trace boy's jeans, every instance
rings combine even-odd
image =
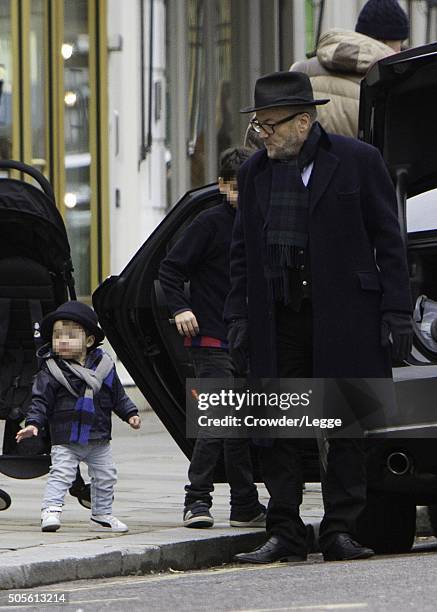
[[[228,439],[210,438],[199,436],[196,441],[188,473],[190,484],[186,485],[185,508],[200,500],[211,506],[212,502],[211,493],[214,489],[213,481],[215,469],[224,451],[226,474],[231,491],[230,501],[231,505],[231,517],[238,519],[240,515],[259,512],[259,505],[257,488],[253,481],[253,469],[250,448],[250,439]],[[189,351],[193,360],[196,377],[201,378],[219,378],[226,379],[233,377],[233,366],[231,358],[226,350],[215,348],[193,348]]]
[[[42,504],[42,509],[52,506],[62,507],[66,493],[76,477],[76,470],[81,460],[88,465],[88,472],[91,479],[91,493],[92,515],[112,514],[113,489],[117,479],[116,469],[113,463],[111,447],[109,441],[91,440],[86,446],[75,443],[53,445],[51,449],[51,466]]]

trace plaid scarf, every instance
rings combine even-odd
[[[46,359],[47,366],[50,372],[58,382],[62,385],[73,395],[77,398],[69,442],[84,445],[88,444],[90,431],[94,422],[95,412],[94,399],[94,395],[100,391],[102,384],[112,387],[114,372],[114,365],[113,361],[109,355],[100,349],[96,349],[96,353],[102,356],[98,364],[95,363],[91,368],[87,368],[75,363],[63,360],[63,363],[75,377],[80,379],[86,383],[85,391],[83,396],[79,396],[73,388],[59,366],[53,358]]]
[[[309,208],[309,191],[303,183],[301,175],[303,168],[309,165],[315,158],[322,133],[319,123],[315,122],[310,131],[307,139],[297,157],[283,160],[271,160],[272,170],[272,180],[269,211],[266,223],[266,239],[267,261],[265,265],[265,275],[275,300],[282,301],[287,305],[290,301],[290,279],[289,269],[298,267],[305,262],[305,252],[308,240]]]

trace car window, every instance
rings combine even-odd
[[[407,226],[408,232],[418,232],[437,229],[437,188],[407,199]]]

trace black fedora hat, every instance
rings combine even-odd
[[[69,301],[61,305],[54,311],[45,316],[41,323],[41,335],[44,342],[50,342],[54,323],[59,320],[66,320],[73,321],[80,324],[91,335],[95,336],[95,340],[94,347],[101,343],[106,336],[98,324],[98,318],[94,310],[82,302],[74,301]]]
[[[254,101],[254,105],[240,110],[241,113],[247,113],[269,108],[285,106],[299,106],[318,105],[325,104],[331,100],[323,99],[315,100],[313,96],[313,91],[309,77],[304,73],[293,71],[283,71],[267,74],[257,79],[255,86]]]

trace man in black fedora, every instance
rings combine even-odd
[[[240,112],[257,113],[251,123],[264,142],[265,149],[257,152],[242,166],[238,177],[239,201],[231,250],[231,290],[226,303],[225,316],[230,325],[229,336],[231,355],[242,362],[247,347],[251,374],[255,377],[309,378],[391,378],[391,356],[398,360],[407,357],[411,347],[411,302],[405,251],[396,214],[396,199],[392,183],[379,152],[373,147],[351,138],[326,134],[316,120],[316,107],[330,100],[314,98],[308,75],[298,72],[278,72],[258,78],[255,89],[255,104]],[[256,550],[235,556],[239,562],[266,563],[281,560],[302,560],[307,557],[306,530],[298,512],[302,497],[302,480],[298,440],[279,438],[260,448],[260,459],[264,481],[271,496],[267,518],[268,541]],[[320,545],[325,560],[363,559],[373,555],[373,551],[357,542],[356,523],[366,504],[366,481],[364,448],[359,440],[331,438],[323,487],[325,514],[320,527]]]

